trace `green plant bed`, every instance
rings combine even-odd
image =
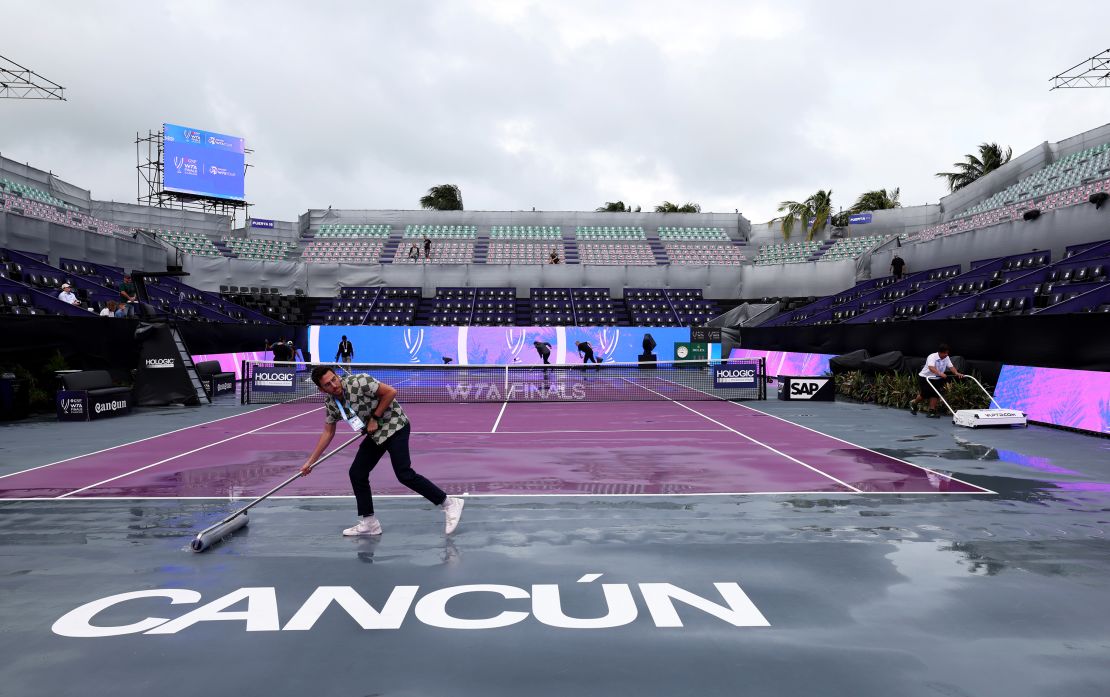
[[[872,375],[865,374],[859,371],[852,371],[834,375],[837,394],[856,401],[897,408],[906,408],[911,400],[917,396],[917,376],[913,374],[899,373],[883,373]],[[989,407],[989,400],[971,380],[963,380],[951,379],[943,392],[945,398],[954,410],[975,409],[984,409]],[[989,392],[993,392],[993,385],[985,383],[979,375],[972,374]]]

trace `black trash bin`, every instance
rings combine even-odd
[[[0,377],[0,421],[22,419],[28,417],[30,412],[30,385],[28,379],[18,378],[12,373],[2,373]]]

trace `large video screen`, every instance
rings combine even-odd
[[[767,375],[774,377],[781,376],[801,377],[822,376],[829,372],[829,360],[835,356],[830,354],[787,352],[734,348],[730,351],[729,360],[749,360],[759,358],[765,358]]]
[[[1024,411],[1030,420],[1110,435],[1110,372],[1088,371],[1004,365],[994,392],[995,399],[1002,407]]]
[[[550,362],[557,364],[582,363],[576,347],[576,342],[589,341],[597,357],[604,362],[636,362],[641,353],[645,334],[651,334],[656,343],[655,353],[660,361],[674,360],[674,343],[690,341],[690,329],[683,327],[660,328],[590,327],[506,327],[364,326],[309,326],[309,347],[314,360],[326,362],[334,360],[341,337],[346,336],[355,349],[354,362],[396,364],[443,364],[443,358],[450,358],[453,365],[505,365],[542,363],[533,343],[537,341],[551,343]],[[719,344],[715,344],[716,351],[710,353],[710,358],[719,358]]]
[[[165,190],[223,199],[245,201],[244,184],[244,142],[243,138],[164,123],[163,140],[163,186]]]

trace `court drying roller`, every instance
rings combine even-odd
[[[298,472],[239,510],[215,524],[199,532],[190,544],[191,549],[195,552],[201,552],[205,551],[248,524],[248,511],[295,480],[306,475]],[[342,450],[362,436],[358,434],[353,437],[320,458],[314,463],[311,469],[314,469],[326,460]]]

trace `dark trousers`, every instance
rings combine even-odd
[[[349,475],[357,506],[359,516],[373,515],[374,511],[371,490],[369,483],[369,475],[384,454],[389,453],[391,463],[398,481],[436,505],[442,504],[446,498],[446,494],[434,484],[414,471],[411,466],[409,447],[410,425],[406,426],[386,440],[385,444],[377,444],[367,437],[362,442],[349,470]]]
[[[596,370],[600,370],[600,362],[596,356],[591,352],[587,352],[584,354],[583,363],[584,365],[592,362],[598,366]]]

